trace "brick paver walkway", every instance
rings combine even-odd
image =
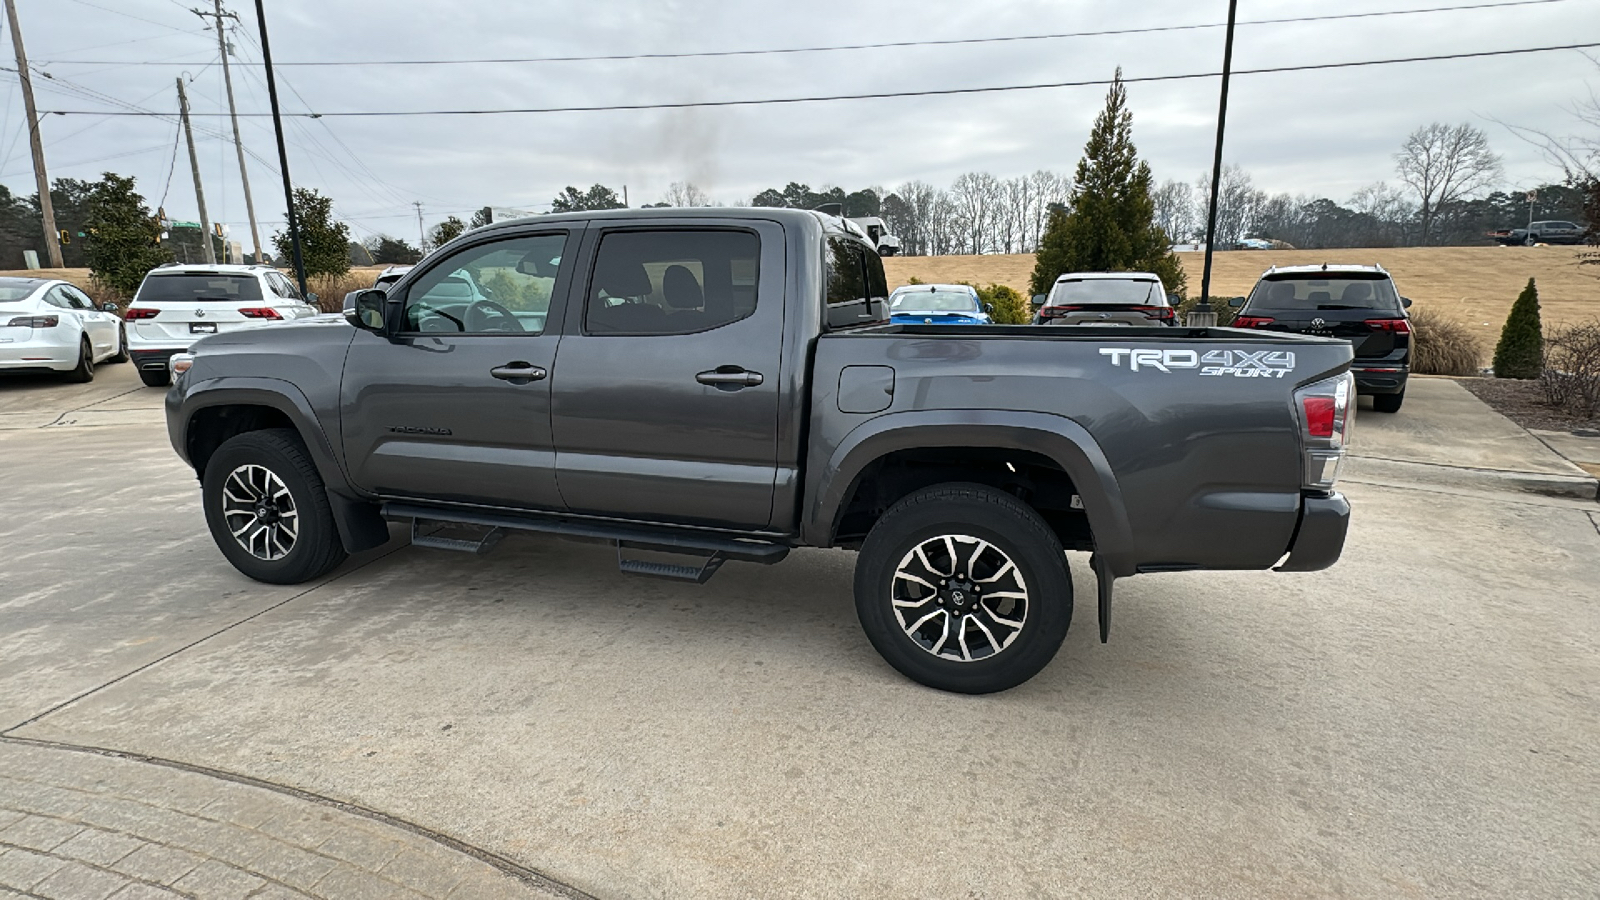
[[[417,900],[421,898],[548,898],[585,896],[525,873],[511,874],[488,862],[413,831],[304,797],[169,766],[66,749],[4,741],[0,743],[0,898],[37,897],[76,900],[142,900],[160,898],[323,898],[327,900]]]

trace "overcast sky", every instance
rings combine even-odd
[[[1218,23],[1227,17],[1224,1],[1152,0],[1130,5],[1090,0],[806,0],[518,0],[272,0],[266,4],[285,112],[581,106],[924,90],[1104,79],[1119,65],[1130,78],[1218,70],[1223,28],[981,44],[707,58],[447,66],[283,66],[291,62],[498,58],[764,49],[1037,34]],[[1042,168],[1071,173],[1106,90],[1097,86],[999,93],[702,109],[481,116],[296,119],[286,126],[293,179],[328,194],[359,237],[380,231],[416,240],[414,201],[422,201],[427,224],[486,205],[541,211],[564,184],[626,186],[633,205],[656,201],[672,181],[692,181],[718,201],[735,202],[791,180],[853,189],[920,179],[944,187],[965,170],[1010,177]],[[1263,189],[1345,198],[1362,186],[1393,177],[1393,154],[1410,131],[1432,120],[1480,125],[1505,159],[1505,189],[1532,186],[1558,174],[1495,120],[1560,133],[1576,129],[1570,106],[1600,85],[1600,67],[1576,50],[1514,56],[1235,78],[1230,102],[1227,160],[1244,166]],[[107,97],[166,114],[176,112],[175,76],[190,73],[190,105],[197,114],[227,111],[213,31],[187,8],[211,0],[16,0],[31,61],[57,79],[34,78],[40,110],[111,110]],[[1600,0],[1561,0],[1532,5],[1312,23],[1240,25],[1235,48],[1236,69],[1600,42]],[[51,116],[42,125],[51,176],[95,179],[105,169],[136,177],[142,193],[178,219],[197,216],[187,159],[180,147],[172,177],[175,126],[155,118]],[[1211,164],[1218,82],[1210,79],[1130,85],[1135,142],[1158,178],[1195,181]],[[232,145],[201,132],[198,149],[210,214],[249,244]],[[1478,4],[1486,0],[1242,0],[1240,20]],[[34,192],[16,77],[0,77],[0,181],[20,195]],[[268,112],[253,4],[228,0],[245,24],[235,32],[234,85],[241,112]],[[282,226],[282,188],[274,172],[252,158],[250,172],[259,217],[268,233]],[[242,125],[246,147],[276,165],[269,118],[247,118]],[[202,131],[227,132],[227,118],[196,115]]]

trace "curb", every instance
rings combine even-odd
[[[1550,474],[1475,468],[1352,455],[1348,457],[1341,478],[1368,478],[1495,491],[1515,491],[1557,497],[1590,501],[1600,500],[1600,480],[1573,465],[1571,474]]]

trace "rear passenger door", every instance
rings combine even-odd
[[[783,329],[784,249],[782,228],[775,223],[700,219],[677,224],[621,225],[589,231],[582,258],[589,261],[553,368],[552,421],[558,483],[562,497],[572,511],[644,520],[759,529],[770,525],[777,464],[778,370]]]

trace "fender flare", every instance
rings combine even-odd
[[[846,494],[864,469],[879,458],[899,450],[946,447],[990,447],[1030,451],[1054,461],[1073,481],[1092,529],[1097,555],[1114,576],[1134,575],[1137,556],[1126,508],[1116,476],[1098,443],[1083,426],[1065,417],[1047,413],[999,410],[957,409],[890,413],[863,422],[844,437],[805,492],[802,536],[806,545],[829,546]]]
[[[379,546],[388,540],[388,531],[376,504],[365,499],[350,485],[329,437],[304,394],[295,384],[286,380],[263,377],[222,377],[203,381],[190,387],[180,396],[177,391],[169,393],[167,403],[169,436],[178,455],[193,466],[188,451],[189,424],[200,410],[217,406],[244,405],[268,407],[284,414],[299,433],[324,483],[341,541],[349,552],[353,553]]]

